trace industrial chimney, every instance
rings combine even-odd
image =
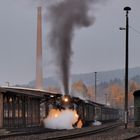
[[[43,8],[39,7],[37,9],[37,41],[36,56],[36,88],[38,89],[42,89],[43,87],[43,74],[42,70],[43,72],[42,67],[42,9]]]

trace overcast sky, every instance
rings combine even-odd
[[[130,6],[132,9],[129,14],[130,22],[130,26],[134,28],[140,32],[140,0],[109,0],[106,4],[100,5],[97,7],[93,14],[96,16],[96,20],[93,26],[86,28],[76,29],[74,39],[72,45],[73,51],[74,53],[72,58],[71,73],[83,73],[99,71],[118,69],[124,68],[125,41],[125,31],[120,31],[118,27],[125,26],[125,13],[122,9],[126,6]],[[9,81],[12,85],[17,84],[25,84],[34,79],[35,79],[35,64],[36,42],[36,6],[32,5],[31,3],[27,3],[23,0],[0,0],[0,85],[5,85],[5,82]],[[140,66],[140,33],[137,32],[130,28],[130,43],[129,48],[130,52],[129,63],[129,67],[133,67]],[[51,59],[52,55],[48,49],[47,41],[45,33],[49,29],[49,25],[48,28],[44,22],[44,31],[43,60],[43,64],[44,78],[54,74],[53,66]]]

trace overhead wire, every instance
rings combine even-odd
[[[138,34],[140,34],[140,31],[139,31],[133,27],[129,25],[129,29],[130,28],[133,30]]]

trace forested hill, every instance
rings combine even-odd
[[[114,81],[116,78],[116,80],[120,80],[122,81],[124,80],[124,76],[125,74],[123,69],[119,69],[117,70],[105,71],[97,72],[97,83],[100,84],[100,83]],[[95,73],[93,72],[89,73],[79,74],[76,74],[72,75],[71,78],[72,83],[76,81],[82,80],[86,85],[94,85],[95,77]],[[136,67],[134,68],[130,68],[129,71],[129,79],[131,79],[137,82],[138,83],[140,83],[140,67]],[[58,78],[52,77],[47,77],[49,78],[44,78],[44,86],[46,87],[53,86],[57,86],[57,87],[61,85],[59,83],[57,79]],[[32,81],[28,83],[27,86],[32,87],[34,86],[35,81]]]

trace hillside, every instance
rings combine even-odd
[[[124,70],[122,69],[117,69],[119,70],[104,71],[98,72],[97,75],[97,84],[99,84],[105,82],[110,82],[111,80],[118,79],[123,80],[124,78]],[[92,73],[76,74],[72,75],[71,78],[72,83],[76,81],[81,80],[87,85],[94,85],[95,77],[95,75],[93,71]],[[140,82],[140,67],[136,67],[134,68],[130,68],[129,71],[129,79],[131,79],[136,80],[139,84]],[[47,77],[49,78],[44,78],[44,85],[45,87],[54,86],[59,87],[60,85],[56,77]],[[35,81],[33,81],[29,82],[26,86],[33,87],[35,85]]]

